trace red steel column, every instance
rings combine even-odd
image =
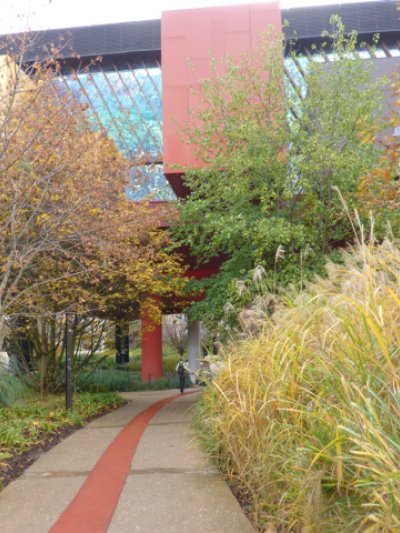
[[[142,333],[142,382],[148,382],[163,377],[162,349],[162,326],[161,322],[156,322],[152,319],[145,316],[144,312],[141,319]]]

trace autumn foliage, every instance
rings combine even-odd
[[[382,153],[377,166],[361,180],[357,192],[357,196],[360,212],[365,215],[372,214],[374,219],[383,230],[388,221],[395,232],[400,221],[400,170],[399,166],[400,146],[400,138],[397,134],[388,135],[386,131],[377,135],[373,133],[365,132],[364,142],[378,142],[382,148]],[[396,132],[400,126],[400,71],[397,71],[392,81],[392,93],[393,97],[390,116],[388,118],[388,126],[392,131]]]
[[[101,132],[93,131],[81,106],[70,93],[61,91],[55,81],[58,66],[53,59],[29,64],[20,62],[22,51],[20,42],[16,52],[3,58],[0,88],[0,270],[0,324],[14,316],[34,317],[49,315],[66,310],[112,316],[120,314],[138,313],[140,302],[149,296],[174,293],[180,283],[176,276],[180,271],[179,261],[165,251],[169,243],[168,234],[158,229],[159,212],[151,208],[148,201],[132,202],[127,199],[126,188],[130,186],[129,173],[138,163],[134,158],[127,160],[117,150],[113,141]]]

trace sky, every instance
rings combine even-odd
[[[138,20],[155,19],[160,18],[162,11],[181,9],[186,9],[192,7],[206,7],[216,5],[227,5],[253,3],[265,3],[267,0],[1,0],[0,17],[0,33],[9,33],[19,31],[69,27]],[[353,3],[363,1],[372,1],[374,0],[281,0],[281,8],[289,8],[305,6]]]

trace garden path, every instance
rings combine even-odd
[[[157,533],[187,532],[192,533],[255,533],[253,528],[226,484],[198,447],[190,430],[190,409],[199,397],[200,392],[196,390],[179,395],[174,391],[123,393],[128,400],[127,405],[90,423],[87,427],[74,433],[41,457],[21,476],[0,493],[0,529],[2,533]]]

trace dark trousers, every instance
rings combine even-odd
[[[184,376],[179,376],[179,382],[180,392],[182,393],[184,392],[185,382],[185,376],[183,375]]]

